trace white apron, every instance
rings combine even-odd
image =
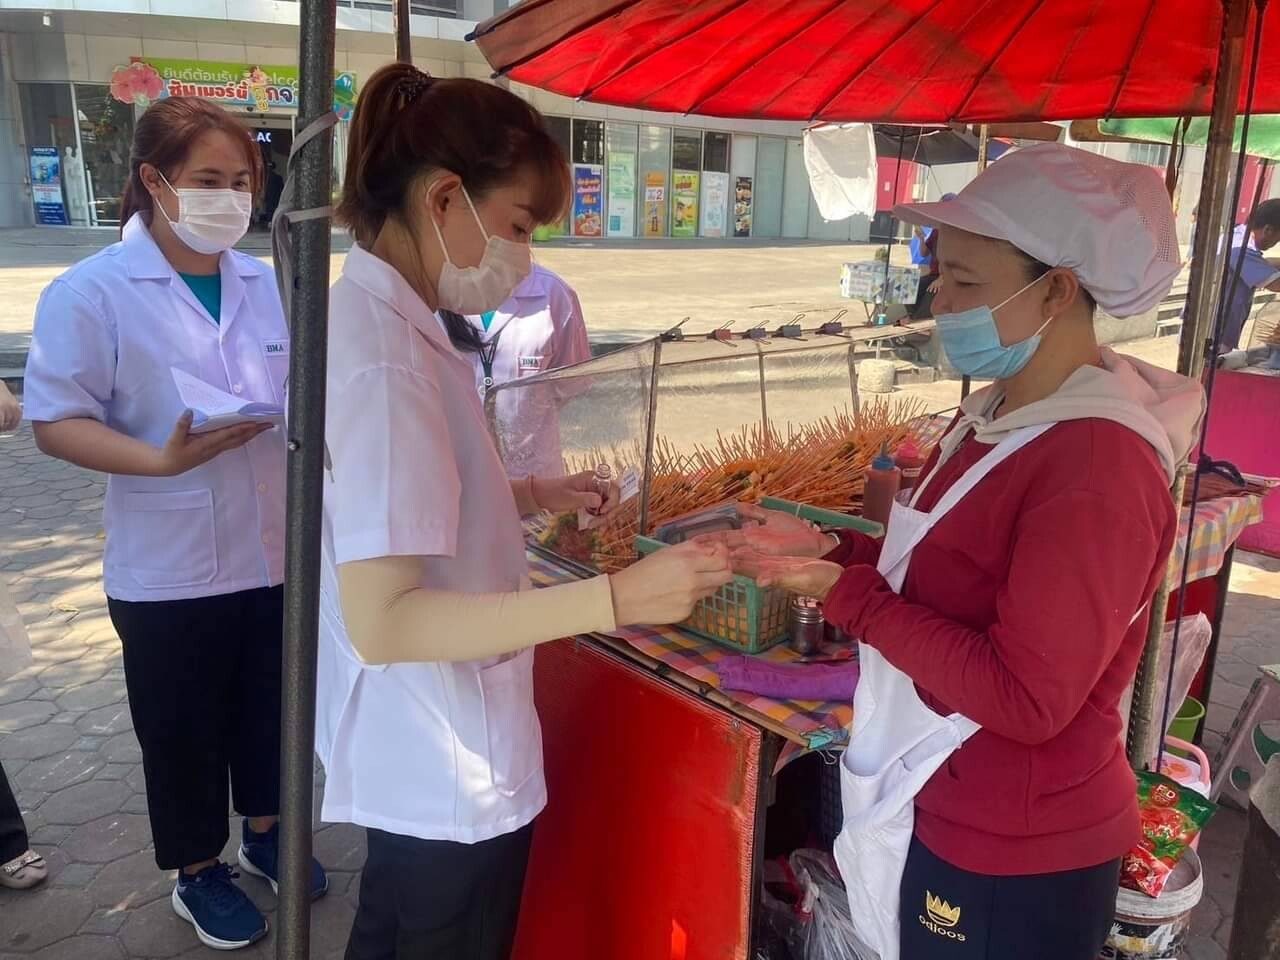
[[[946,760],[980,725],[958,713],[943,717],[921,701],[911,678],[890,664],[876,649],[859,643],[860,675],[854,698],[854,717],[849,746],[841,759],[843,826],[833,850],[847,889],[855,933],[884,960],[898,960],[900,885],[914,827],[914,797]],[[968,469],[928,514],[894,502],[877,569],[896,593],[902,589],[912,552],[937,522],[1001,462],[1049,429],[1053,423],[1017,429],[997,444],[992,451]],[[911,501],[914,506],[930,476],[920,485]]]

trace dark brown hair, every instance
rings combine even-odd
[[[152,212],[153,202],[142,181],[141,166],[149,163],[171,179],[187,160],[191,147],[199,137],[210,131],[221,131],[243,142],[253,193],[258,194],[263,182],[262,155],[251,139],[249,132],[233,116],[209,101],[194,97],[169,97],[151,105],[137,121],[131,148],[128,177],[121,203],[121,230],[136,212]]]
[[[433,78],[409,64],[392,63],[377,70],[362,89],[349,134],[346,173],[337,215],[362,246],[371,246],[388,217],[403,217],[419,176],[432,170],[446,170],[460,177],[468,193],[477,200],[523,171],[532,173],[538,185],[531,214],[538,223],[552,223],[564,215],[572,196],[567,160],[546,129],[540,113],[521,98],[493,84],[466,78]]]

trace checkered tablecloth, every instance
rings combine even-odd
[[[1263,496],[1258,495],[1232,496],[1197,503],[1194,515],[1194,532],[1192,539],[1187,578],[1189,582],[1214,576],[1220,570],[1227,552],[1239,538],[1246,527],[1261,521],[1263,516]],[[1176,559],[1175,572],[1181,574],[1181,566],[1192,516],[1191,507],[1184,507],[1181,514],[1178,540],[1173,555]]]
[[[763,715],[789,732],[792,742],[812,750],[846,742],[852,717],[852,702],[781,701],[723,689],[722,693],[749,714]],[[709,687],[720,687],[714,664],[727,657],[736,656],[734,652],[674,627],[621,628],[612,634],[639,652]],[[547,586],[573,579],[573,574],[530,550],[528,554],[532,581],[539,586]],[[780,645],[760,655],[765,659],[780,662],[792,662],[802,658],[785,645]]]

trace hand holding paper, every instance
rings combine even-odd
[[[192,412],[190,433],[196,435],[240,424],[257,424],[282,425],[284,421],[284,409],[279,405],[245,400],[217,388],[182,370],[171,368],[171,373],[183,405]]]

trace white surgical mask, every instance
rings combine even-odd
[[[161,179],[178,199],[179,209],[177,221],[171,219],[160,204],[155,204],[168,221],[175,235],[194,252],[210,255],[220,253],[234,246],[248,231],[253,204],[252,196],[249,192],[229,189],[187,188],[175,189],[161,173]]]
[[[452,262],[440,227],[432,216],[432,223],[445,256],[437,287],[440,308],[464,315],[476,316],[499,308],[532,271],[531,251],[528,245],[488,234],[464,186],[462,192],[474,219],[486,241],[486,247],[479,266],[460,268]]]

